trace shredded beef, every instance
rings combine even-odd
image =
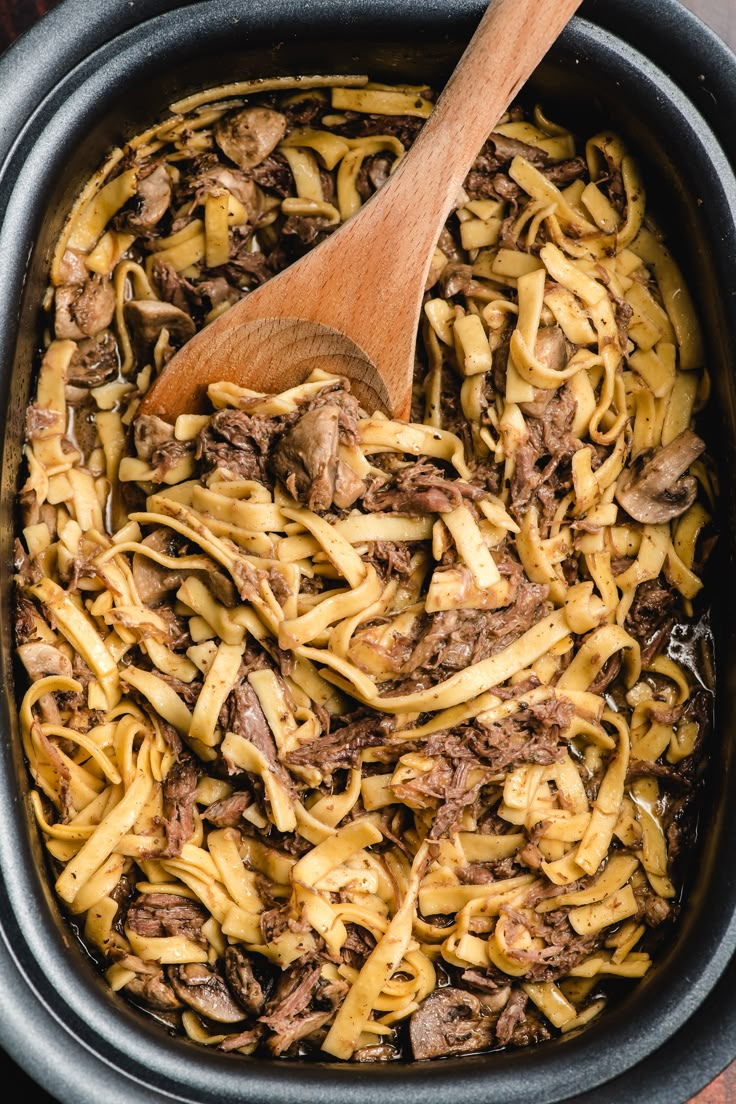
[[[182,460],[187,457],[192,456],[194,449],[192,442],[182,441],[171,441],[163,444],[155,450],[151,458],[152,471],[151,480],[155,482],[164,482],[170,471]]]
[[[163,671],[157,671],[157,677],[161,679],[169,685],[184,701],[187,705],[191,706],[195,705],[202,687],[202,681],[199,679],[195,679],[190,682],[185,682],[178,678]]]
[[[280,780],[290,795],[295,792],[292,780],[279,759],[275,739],[261,707],[258,697],[246,678],[240,681],[231,692],[223,707],[221,720],[226,730],[245,737],[260,751],[269,764],[270,769]]]
[[[238,791],[228,797],[209,805],[202,813],[203,818],[219,828],[228,827],[237,827],[242,822],[242,815],[246,808],[251,804],[253,799],[250,793],[246,791]]]
[[[234,944],[227,947],[225,953],[225,971],[228,984],[239,1003],[248,1014],[256,1017],[262,1015],[265,1009],[267,997],[273,985],[272,976],[261,966],[256,970],[255,961],[258,956],[250,956],[239,946]]]
[[[282,234],[289,236],[293,235],[304,245],[311,246],[317,243],[336,228],[327,217],[315,215],[292,215],[283,223]]]
[[[199,776],[199,771],[191,759],[182,759],[172,765],[163,783],[163,818],[166,826],[167,842],[165,855],[173,857],[180,854],[183,844],[192,838],[194,830],[194,798]]]
[[[496,1035],[498,1042],[502,1045],[509,1045],[515,1033],[525,1019],[525,1011],[528,999],[525,993],[520,990],[514,990],[511,995],[507,1004],[500,1016],[496,1026]]]
[[[477,722],[468,729],[467,744],[472,753],[483,762],[492,766],[495,772],[511,771],[523,762],[547,764],[557,761],[563,756],[567,746],[562,734],[571,721],[574,711],[570,702],[561,698],[552,698],[526,706],[520,712],[501,721],[488,724]]]
[[[31,599],[21,594],[16,601],[14,630],[16,645],[22,645],[30,640],[34,631],[37,613],[35,605]]]
[[[541,521],[540,530],[550,523],[559,499],[572,485],[572,476],[567,469],[572,456],[581,444],[570,432],[576,409],[576,402],[568,386],[563,386],[545,406],[540,417],[528,416],[527,421],[528,435],[515,452],[515,466],[511,484],[511,510],[517,516],[521,517],[536,498],[540,507]]]
[[[202,460],[208,469],[223,468],[230,478],[266,481],[266,467],[273,440],[275,426],[271,420],[258,415],[250,415],[241,411],[226,409],[214,414],[209,425],[200,435],[197,442],[196,458]]]
[[[182,936],[201,946],[207,946],[207,941],[202,932],[202,926],[209,917],[207,910],[197,902],[176,894],[164,893],[146,893],[139,896],[128,909],[127,918],[127,926],[134,932],[146,938],[158,938],[170,936]]]
[[[275,193],[283,198],[293,193],[293,178],[288,163],[277,153],[272,153],[251,170],[252,180],[261,187]]]
[[[452,610],[425,616],[423,622],[426,627],[401,669],[403,674],[411,674],[420,669],[432,670],[441,677],[487,658],[506,647],[548,613],[546,585],[529,582],[517,574],[515,598],[510,606],[497,610]]]
[[[450,836],[458,830],[464,809],[474,801],[487,778],[487,772],[482,774],[474,783],[470,777],[474,764],[470,761],[466,760],[457,763],[441,795],[441,804],[434,818],[428,839],[437,841],[446,836]]]
[[[412,555],[411,546],[405,542],[395,542],[381,540],[369,542],[363,560],[373,565],[383,580],[387,580],[394,577],[403,578],[409,575],[412,569],[411,559]]]
[[[366,137],[374,135],[390,134],[397,138],[405,148],[410,147],[420,130],[422,123],[421,118],[405,115],[394,115],[360,114],[353,112],[346,112],[346,121],[334,127],[335,131],[350,137]]]
[[[521,193],[519,187],[511,180],[506,171],[514,157],[520,156],[529,162],[554,184],[563,187],[586,174],[587,166],[584,158],[578,157],[559,162],[553,162],[545,151],[537,147],[495,132],[490,136],[472,166],[465,183],[466,192],[473,198],[498,198],[515,200]]]
[[[273,453],[273,468],[277,478],[281,480],[292,495],[311,510],[322,514],[334,504],[342,508],[351,505],[363,490],[363,483],[339,457],[338,450],[341,440],[352,439],[355,432],[355,418],[349,416],[343,405],[331,401],[306,411],[278,443]]]
[[[268,1046],[272,1053],[277,1056],[289,1052],[297,1042],[318,1031],[332,1018],[335,1009],[348,989],[347,983],[342,981],[328,981],[321,974],[321,967],[318,963],[290,966],[282,975],[261,1019],[273,1034],[269,1037]]]
[[[674,624],[678,601],[678,595],[662,579],[644,581],[637,588],[624,625],[626,629],[639,643],[642,649],[642,664],[646,666],[662,648]]]
[[[389,717],[374,715],[342,725],[328,735],[287,754],[286,759],[287,765],[291,767],[308,766],[315,767],[320,773],[324,781],[329,784],[336,771],[356,767],[362,749],[379,745],[384,743],[394,723]]]
[[[442,513],[449,512],[465,502],[478,498],[482,494],[481,489],[463,481],[449,478],[429,461],[418,461],[401,469],[389,480],[384,483],[376,479],[371,482],[361,500],[363,508],[370,512],[388,512],[419,516],[437,512]]]

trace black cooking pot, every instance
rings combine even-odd
[[[657,1104],[681,1104],[736,1055],[733,951],[736,943],[736,818],[728,814],[736,796],[730,720],[736,701],[730,538],[735,494],[729,481],[736,438],[735,385],[731,357],[736,341],[736,188],[728,157],[736,162],[736,58],[675,0],[589,0],[535,76],[535,92],[554,116],[584,127],[604,121],[626,133],[643,162],[650,195],[687,274],[705,324],[714,389],[712,440],[723,476],[721,554],[717,567],[718,719],[701,807],[698,850],[679,927],[661,962],[606,1015],[579,1035],[526,1051],[370,1068],[318,1062],[278,1062],[211,1053],[165,1033],[110,992],[63,919],[46,877],[43,850],[29,808],[14,706],[11,638],[12,513],[25,413],[37,359],[39,313],[49,256],[70,201],[109,147],[142,130],[183,94],[232,79],[295,73],[370,73],[375,80],[428,80],[441,87],[485,7],[481,0],[221,0],[178,4],[164,0],[65,0],[0,59],[0,409],[3,420],[1,649],[3,680],[0,758],[0,1045],[45,1089],[68,1104],[179,1101],[207,1104],[234,1102],[404,1104],[426,1096],[441,1104],[464,1102],[614,1104],[642,1095]]]

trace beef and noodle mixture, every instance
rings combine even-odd
[[[481,150],[430,260],[410,424],[359,407],[346,381],[318,369],[297,388],[265,395],[227,382],[209,387],[209,413],[183,414],[174,424],[136,411],[150,383],[184,341],[348,220],[389,177],[432,110],[432,90],[338,77],[230,85],[174,105],[170,117],[114,152],[77,199],[50,266],[42,360],[28,417],[17,546],[17,654],[25,682],[20,717],[34,810],[64,912],[114,989],[170,1029],[217,1050],[373,1062],[519,1047],[580,1030],[648,971],[679,910],[712,695],[709,661],[693,663],[691,640],[708,640],[697,601],[713,528],[714,474],[693,425],[709,391],[701,333],[683,277],[650,213],[637,164],[616,133],[573,134],[537,105],[511,108]]]

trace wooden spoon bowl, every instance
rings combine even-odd
[[[142,400],[139,413],[157,415],[173,422],[178,414],[205,410],[208,384],[227,380],[260,392],[273,393],[301,383],[315,367],[348,378],[360,403],[369,413],[379,408],[395,418],[407,418],[410,408],[416,337],[433,249],[469,169],[490,132],[580,4],[582,0],[495,0],[487,11],[419,136],[380,191],[348,222],[300,260],[245,297],[192,338],[173,357]]]

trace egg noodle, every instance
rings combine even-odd
[[[648,212],[642,178],[623,140],[606,129],[583,142],[536,108],[506,114],[479,156],[431,260],[410,423],[360,409],[346,382],[317,369],[297,388],[267,395],[225,382],[209,387],[210,413],[180,415],[174,425],[136,413],[141,396],[179,345],[249,291],[352,216],[399,162],[433,105],[430,89],[322,77],[235,84],[182,100],[165,120],[114,151],[78,197],[52,259],[45,347],[27,427],[17,562],[17,652],[29,680],[19,711],[34,812],[54,869],[56,893],[115,989],[200,1044],[225,1050],[374,1061],[398,1056],[405,1022],[415,1058],[519,1045],[578,1030],[606,1007],[611,978],[639,979],[650,969],[654,929],[666,930],[676,915],[693,782],[709,720],[711,683],[670,645],[693,625],[715,496],[713,471],[691,426],[709,393],[701,330],[682,274]]]

